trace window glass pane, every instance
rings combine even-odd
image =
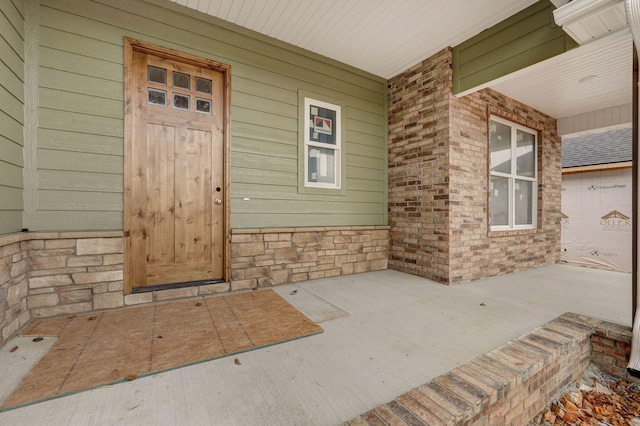
[[[148,81],[161,84],[166,84],[167,80],[167,70],[158,67],[148,66]]]
[[[187,74],[177,72],[173,72],[172,76],[173,80],[173,85],[174,87],[183,88],[188,90],[190,87],[190,76]]]
[[[148,89],[148,102],[151,104],[166,106],[166,91],[149,88]]]
[[[181,94],[174,93],[173,96],[173,101],[174,107],[180,109],[189,110],[189,96]]]
[[[335,158],[336,152],[332,149],[313,147],[308,147],[308,182],[325,183],[336,184],[335,167]]]
[[[490,192],[490,202],[491,218],[490,223],[492,226],[509,225],[509,179],[502,177],[491,177]]]
[[[208,79],[205,79],[200,77],[196,77],[196,86],[195,90],[198,92],[210,94],[212,93],[212,81]]]
[[[336,141],[335,127],[336,123],[336,111],[331,109],[310,105],[309,115],[310,119],[309,126],[309,140],[315,142],[320,142],[335,145]]]
[[[511,173],[511,127],[502,123],[491,121],[490,124],[490,138],[491,160],[491,171],[506,173]]]
[[[211,101],[197,98],[196,101],[196,111],[209,114],[211,113]]]
[[[517,143],[516,154],[517,158],[516,162],[517,174],[521,176],[531,177],[535,177],[535,135],[517,129]]]
[[[515,180],[514,189],[515,225],[529,225],[533,224],[533,213],[532,209],[533,203],[533,182],[520,180]]]

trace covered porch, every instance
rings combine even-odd
[[[259,425],[331,425],[340,424],[511,340],[569,311],[627,326],[631,325],[631,275],[557,264],[454,286],[446,286],[418,277],[390,270],[309,281],[275,287],[275,291],[324,329],[321,334],[238,355],[239,365],[231,356],[0,413],[0,424],[182,424]]]

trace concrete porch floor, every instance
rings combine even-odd
[[[390,270],[312,281],[278,287],[274,290],[325,330],[322,334],[204,363],[0,413],[0,425],[277,425],[338,425],[506,342],[566,312],[573,312],[624,325],[631,326],[631,275],[560,265],[553,265],[504,276],[453,286],[449,286]],[[233,363],[239,357],[240,365]]]

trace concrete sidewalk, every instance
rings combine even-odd
[[[566,312],[574,312],[625,325],[631,325],[631,275],[558,265],[536,269],[455,286],[447,286],[417,277],[389,270],[313,281],[277,287],[276,291],[326,330],[322,334],[238,355],[241,365],[234,364],[234,357],[220,359],[1,413],[0,425],[150,425],[337,425],[395,397]]]

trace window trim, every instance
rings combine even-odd
[[[345,102],[337,99],[300,90],[298,94],[299,116],[298,137],[299,141],[298,158],[298,192],[331,195],[346,195],[345,187],[346,145],[344,119],[346,108]],[[335,150],[334,162],[335,178],[335,184],[309,182],[308,177],[308,146],[316,146]],[[336,111],[336,123],[333,124],[336,141],[335,145],[311,141],[309,136],[310,110],[311,104]]]
[[[489,145],[488,146],[488,196],[489,214],[488,219],[489,227],[491,232],[534,230],[538,228],[538,202],[539,164],[538,159],[539,141],[540,139],[538,130],[525,126],[513,121],[494,115],[490,115],[489,119],[488,138]],[[511,172],[507,173],[492,171],[491,156],[491,126],[492,122],[496,122],[511,127]],[[507,178],[509,187],[508,210],[509,214],[508,219],[509,225],[491,225],[491,202],[492,194],[491,181],[493,177],[500,177]],[[518,130],[525,132],[534,136],[534,176],[530,177],[518,175],[516,170],[517,164],[517,139],[516,135]],[[515,190],[514,185],[516,180],[532,182],[531,206],[532,220],[532,224],[515,225]]]

